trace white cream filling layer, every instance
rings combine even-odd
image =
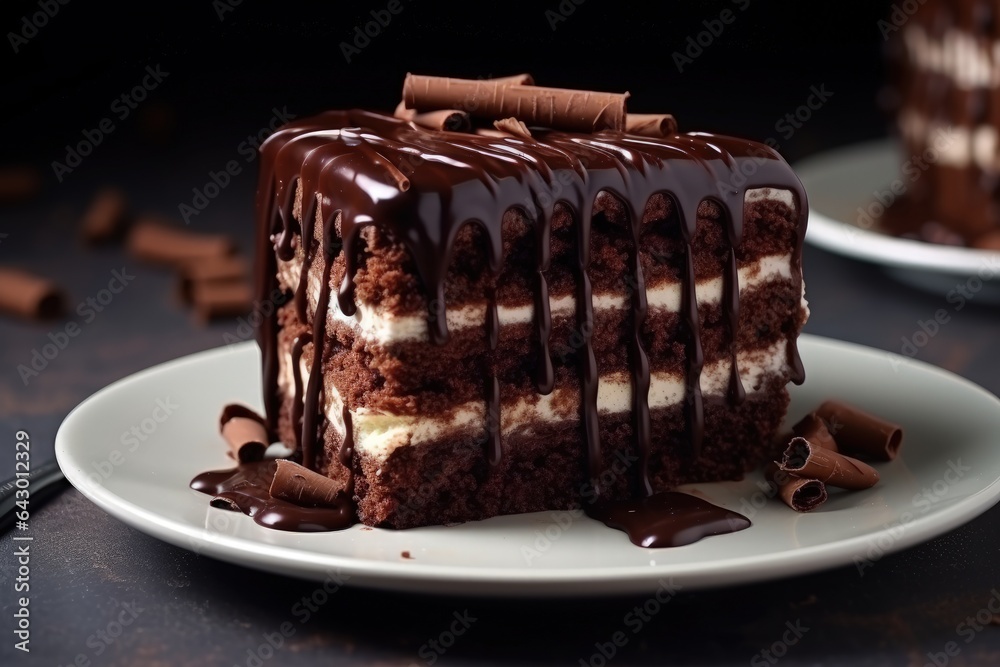
[[[900,131],[906,140],[917,145],[926,147],[923,154],[914,156],[909,160],[912,165],[923,170],[927,164],[936,163],[946,166],[961,168],[974,164],[986,170],[1000,170],[1000,154],[998,154],[998,135],[996,127],[982,125],[971,128],[931,121],[918,111],[907,109],[900,112],[899,121]]]
[[[340,309],[334,293],[328,308],[328,321],[346,323],[367,339],[382,343],[428,341],[428,318],[417,315],[397,315],[359,303],[354,316],[347,316]],[[792,254],[766,256],[738,270],[741,293],[773,280],[792,278]],[[646,290],[648,307],[654,311],[678,312],[681,307],[683,285],[678,282],[669,282]],[[486,303],[480,303],[447,309],[446,317],[449,331],[484,326],[486,314]],[[696,283],[696,299],[699,305],[715,305],[722,301],[724,278],[718,277]],[[531,323],[534,312],[534,305],[507,306],[499,303],[498,314],[500,326]],[[627,295],[621,293],[598,293],[593,296],[593,310],[625,309],[630,306]],[[552,318],[571,317],[576,313],[576,301],[573,295],[550,297],[550,310]],[[302,260],[298,258],[282,264],[279,270],[286,285],[295,285],[302,268]],[[318,302],[321,286],[319,278],[311,275],[308,282],[309,297],[313,303]]]
[[[369,454],[378,460],[385,460],[397,447],[415,445],[439,439],[450,432],[468,431],[485,439],[487,420],[487,406],[485,402],[470,402],[459,406],[446,417],[432,418],[417,416],[383,414],[364,407],[351,413],[354,439],[356,451]],[[556,422],[579,417],[579,390],[575,388],[556,388],[550,395],[520,398],[512,402],[503,402],[502,389],[499,422],[501,434],[506,435],[520,426],[543,422]],[[759,391],[767,378],[784,373],[787,368],[787,341],[781,341],[767,348],[739,353],[737,361],[743,386],[749,394]],[[632,381],[628,373],[616,373],[600,377],[597,402],[599,412],[610,414],[628,412],[632,410]],[[684,376],[677,373],[652,373],[648,401],[651,409],[665,408],[680,403],[685,395]],[[705,396],[724,396],[728,387],[731,365],[728,359],[705,366],[699,383]],[[332,389],[325,398],[324,413],[342,437],[346,431],[343,418],[343,400],[337,391]],[[292,357],[289,351],[281,361],[279,385],[287,394],[293,386]],[[310,368],[304,361],[300,365],[303,386],[307,386]]]
[[[947,30],[941,39],[931,38],[922,26],[910,25],[904,31],[904,39],[909,57],[918,68],[943,75],[953,81],[956,87],[965,90],[977,88],[992,88],[1000,85],[1000,41],[985,40],[952,28]]]

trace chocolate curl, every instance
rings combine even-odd
[[[215,282],[205,283],[197,283],[193,285],[191,299],[198,319],[204,323],[216,318],[235,316],[249,312],[252,306],[253,292],[251,287],[246,281],[219,283]]]
[[[450,109],[419,113],[412,109],[407,109],[401,101],[393,113],[395,117],[429,129],[459,132],[468,132],[471,128],[471,119],[465,111]]]
[[[230,404],[225,407],[220,418],[220,431],[230,448],[230,454],[241,463],[260,461],[263,457],[270,440],[264,418],[248,407],[238,404]]]
[[[498,131],[505,132],[511,135],[519,136],[525,138],[531,138],[531,134],[524,122],[512,117],[494,121],[493,125]]]
[[[41,189],[42,180],[39,171],[31,166],[12,165],[0,168],[0,201],[5,203],[23,201],[35,197]]]
[[[667,114],[636,114],[628,113],[625,120],[625,133],[656,138],[666,137],[677,133],[678,125],[673,115]]]
[[[890,461],[896,458],[902,442],[902,428],[897,424],[889,422],[840,401],[828,400],[815,410],[814,414],[824,420],[842,452],[868,461]]]
[[[340,491],[340,486],[333,480],[319,473],[312,471],[297,463],[282,459],[278,459],[275,475],[270,488],[271,496],[282,499],[297,505],[307,507],[328,507],[337,505],[337,497]]]
[[[828,495],[825,485],[822,481],[795,477],[781,470],[777,463],[772,462],[765,469],[765,478],[777,488],[779,497],[789,507],[798,512],[806,512],[813,511],[827,501]]]
[[[831,451],[839,452],[838,446],[834,438],[828,430],[824,421],[814,413],[810,413],[792,427],[793,435],[803,438],[812,443],[818,446]]]
[[[874,468],[858,460],[822,448],[800,437],[795,437],[790,442],[780,465],[780,470],[799,478],[820,480],[828,485],[841,488],[858,490],[873,487],[879,480],[879,474]]]
[[[52,319],[62,316],[66,310],[66,300],[64,294],[53,282],[18,269],[0,267],[0,310],[29,319]]]
[[[81,233],[84,240],[89,243],[98,243],[108,241],[120,236],[124,229],[127,207],[125,198],[122,192],[115,188],[107,188],[98,192],[92,200],[81,221]]]
[[[180,267],[199,260],[223,257],[233,254],[236,244],[226,235],[204,234],[190,231],[145,218],[136,223],[129,235],[127,244],[129,253],[141,260]]]
[[[622,131],[625,125],[627,93],[619,94],[540,87],[505,83],[492,80],[468,80],[408,74],[403,86],[403,102],[407,108],[422,111],[457,108],[467,111],[471,116],[491,120],[514,117],[527,124],[574,131],[590,132],[608,129]]]
[[[236,283],[244,282],[249,274],[249,264],[246,259],[239,257],[221,257],[189,264],[183,267],[180,271],[179,293],[183,301],[188,304],[193,303],[193,294],[197,285]]]

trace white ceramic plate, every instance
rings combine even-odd
[[[894,198],[891,187],[894,183],[905,186],[909,179],[901,168],[903,152],[894,141],[882,140],[842,148],[820,154],[797,163],[794,167],[808,194],[810,214],[806,240],[814,245],[839,254],[879,264],[900,280],[934,293],[943,295],[963,284],[976,293],[978,301],[1000,302],[1000,253],[975,249],[933,244],[886,235],[870,229],[882,203]]]
[[[346,580],[349,585],[422,592],[519,596],[551,596],[651,592],[667,581],[690,589],[787,576],[853,563],[878,568],[880,557],[952,529],[992,507],[1000,493],[1000,399],[967,381],[931,366],[871,349],[804,335],[800,347],[809,380],[795,388],[789,419],[796,420],[826,398],[841,397],[905,426],[902,457],[878,466],[883,481],[868,491],[838,494],[814,514],[798,514],[762,494],[757,473],[742,481],[688,487],[712,502],[748,515],[754,523],[749,529],[672,549],[645,549],[632,545],[623,534],[582,516],[556,512],[511,516],[454,526],[395,531],[356,526],[338,533],[298,534],[265,529],[243,515],[209,507],[208,497],[187,488],[191,478],[204,470],[230,467],[215,426],[222,405],[235,399],[259,406],[259,354],[253,342],[184,357],[123,379],[87,399],[67,417],[55,438],[60,466],[74,486],[104,510],[137,529],[184,548],[241,565],[305,578]]]

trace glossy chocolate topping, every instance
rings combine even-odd
[[[580,374],[582,440],[595,490],[603,467],[597,405],[599,371],[591,341],[594,315],[589,268],[591,227],[596,198],[606,192],[621,200],[629,217],[632,323],[630,346],[634,430],[640,463],[635,485],[641,498],[627,523],[641,522],[642,541],[686,543],[694,533],[715,534],[731,514],[681,494],[652,495],[648,466],[650,449],[649,364],[640,333],[647,313],[646,290],[638,250],[642,213],[651,197],[660,194],[673,200],[686,250],[683,261],[681,319],[687,333],[685,409],[692,452],[697,456],[705,427],[700,381],[703,362],[691,245],[700,202],[710,199],[721,208],[729,259],[723,274],[723,307],[732,359],[727,399],[735,406],[746,397],[736,363],[735,334],[739,319],[737,252],[742,236],[745,193],[750,189],[772,187],[794,193],[799,233],[793,255],[792,276],[800,281],[801,246],[808,208],[805,192],[787,164],[771,148],[746,140],[700,133],[645,137],[609,130],[592,133],[568,133],[531,127],[531,137],[499,137],[428,129],[390,116],[355,110],[329,112],[284,126],[263,144],[258,193],[258,298],[267,299],[277,288],[276,256],[289,261],[294,255],[293,238],[322,239],[317,247],[305,242],[305,261],[294,297],[300,321],[306,322],[306,280],[313,265],[324,275],[311,333],[299,337],[293,345],[294,423],[300,430],[297,445],[304,467],[315,469],[320,446],[324,346],[334,343],[324,333],[331,297],[346,316],[355,314],[354,282],[363,228],[375,224],[407,246],[429,302],[428,339],[439,345],[447,343],[445,281],[457,233],[466,223],[480,226],[489,242],[490,269],[497,276],[502,269],[501,221],[506,210],[518,210],[535,226],[535,297],[534,334],[541,352],[534,379],[539,393],[551,393],[555,379],[548,341],[552,327],[546,276],[550,263],[550,226],[557,203],[566,207],[573,217],[577,235],[577,324],[582,341]],[[264,398],[269,427],[275,431],[278,413],[277,313],[257,330],[263,358]],[[494,468],[503,460],[500,433],[500,384],[492,368],[486,369],[485,398],[488,409],[486,458]],[[351,472],[349,487],[353,487],[353,435],[349,410],[344,407],[346,433],[338,458]],[[484,324],[491,350],[496,348],[499,328],[496,295],[491,292]],[[805,379],[793,334],[787,342],[792,381]],[[311,371],[305,384],[298,369],[304,345],[313,343]],[[341,284],[331,288],[333,263],[342,252],[346,270]],[[602,504],[599,511],[612,518],[632,511]],[[298,190],[302,204],[300,222],[292,216]],[[678,516],[686,513],[703,528],[695,529]],[[253,493],[232,501],[252,507]],[[676,516],[673,522],[661,522],[663,512]]]

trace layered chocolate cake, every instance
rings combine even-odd
[[[795,341],[807,315],[800,262],[807,210],[806,195],[791,169],[774,150],[751,141],[701,133],[678,134],[670,117],[628,117],[626,96],[535,87],[528,78],[473,81],[409,76],[397,117],[364,111],[333,111],[285,125],[263,144],[258,194],[259,298],[284,302],[259,330],[267,423],[302,465],[335,481],[365,524],[398,528],[476,520],[503,514],[571,508],[644,497],[689,482],[734,479],[779,455],[783,445],[774,438],[789,401],[786,384],[804,379]]]
[[[910,16],[894,5],[894,14],[884,23],[883,31],[891,45],[892,88],[898,130],[905,152],[901,158],[905,189],[882,216],[881,225],[889,232],[933,242],[1000,250],[1000,28],[1000,0],[929,0],[915,4]]]

